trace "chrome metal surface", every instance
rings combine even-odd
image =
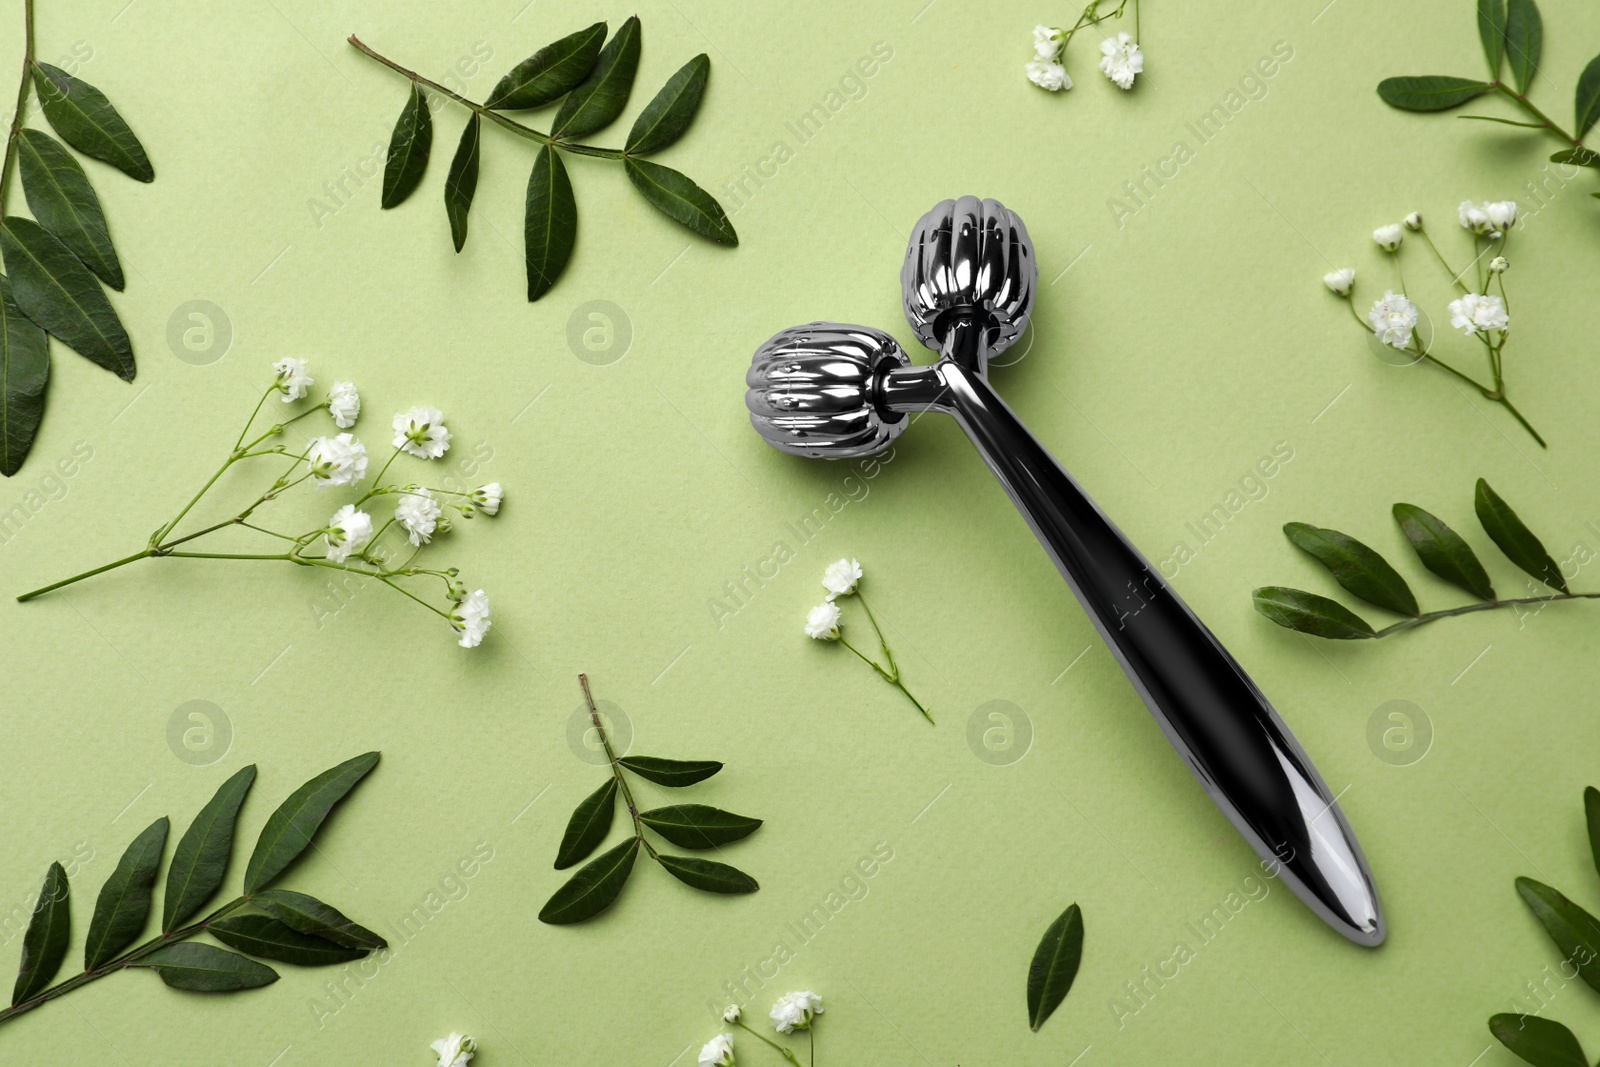
[[[923,344],[937,351],[947,324],[959,317],[980,323],[984,334],[980,357],[985,359],[1012,344],[1025,329],[1038,279],[1033,248],[1022,220],[996,200],[966,196],[942,202],[920,219],[911,235],[901,273],[905,316]]]
[[[848,458],[873,454],[887,447],[904,430],[908,420],[904,416],[879,408],[873,400],[878,381],[888,369],[909,364],[909,358],[892,337],[878,329],[825,322],[815,322],[781,331],[759,348],[746,375],[746,402],[753,427],[774,447],[792,454],[815,458]]]

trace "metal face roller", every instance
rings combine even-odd
[[[1355,836],[1320,775],[1265,697],[1224,647],[997,395],[986,379],[987,361],[1017,339],[1026,326],[1038,278],[1034,252],[1022,220],[998,202],[968,197],[941,203],[921,219],[912,234],[901,274],[905,315],[921,341],[940,355],[932,365],[913,365],[891,336],[869,327],[819,322],[782,331],[758,348],[748,373],[746,400],[753,425],[768,443],[787,453],[818,458],[858,457],[881,451],[903,431],[910,411],[937,411],[954,416],[1055,563],[1169,740],[1238,831],[1313,911],[1350,940],[1367,947],[1381,944],[1386,933],[1373,881]]]

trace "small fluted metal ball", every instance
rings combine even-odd
[[[939,351],[949,324],[955,316],[975,316],[983,325],[987,356],[997,353],[1016,341],[1027,325],[1037,284],[1037,266],[1031,240],[1020,217],[996,200],[966,196],[942,202],[919,219],[911,235],[901,273],[903,303],[907,320],[924,345]]]
[[[909,365],[909,357],[890,335],[870,327],[820,321],[782,330],[758,348],[747,373],[746,402],[752,425],[769,444],[783,452],[813,458],[850,458],[871,455],[883,450],[906,428],[906,416],[879,408],[875,399],[879,377],[893,367]]]

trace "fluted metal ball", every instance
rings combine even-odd
[[[949,322],[956,316],[977,315],[983,322],[988,356],[1011,345],[1025,330],[1039,277],[1033,247],[1022,219],[996,200],[966,196],[942,202],[921,218],[911,233],[901,275],[904,310],[911,327],[925,346],[939,351]]]
[[[909,365],[909,358],[892,336],[870,327],[820,321],[783,330],[759,347],[747,373],[746,401],[752,425],[771,446],[788,453],[813,458],[850,458],[871,455],[883,450],[906,428],[906,416],[880,408],[875,399],[879,377],[893,367]]]

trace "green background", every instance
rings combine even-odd
[[[1579,795],[1595,774],[1595,608],[1560,604],[1521,625],[1507,612],[1454,620],[1375,646],[1314,643],[1268,624],[1249,607],[1256,584],[1335,590],[1278,532],[1288,519],[1340,527],[1389,553],[1429,607],[1461,602],[1405,555],[1387,510],[1398,499],[1436,510],[1478,546],[1502,592],[1522,584],[1471,520],[1472,481],[1486,476],[1561,557],[1600,550],[1592,306],[1600,222],[1589,173],[1560,188],[1543,167],[1556,141],[1524,130],[1392,112],[1372,92],[1381,76],[1482,71],[1471,3],[1321,0],[1217,6],[1150,3],[1143,19],[1148,71],[1126,95],[1098,75],[1092,29],[1071,47],[1072,92],[1044,94],[1022,78],[1034,22],[1073,19],[1071,4],[641,2],[645,47],[631,117],[682,61],[707,50],[714,70],[696,127],[662,157],[721,198],[742,236],[736,251],[697,240],[644,205],[612,162],[571,158],[581,217],[577,256],[547,299],[524,302],[519,211],[531,148],[491,127],[466,252],[452,255],[440,193],[463,113],[441,107],[425,185],[399,210],[380,212],[377,173],[406,85],[343,42],[348,34],[481,100],[505,69],[554,37],[631,10],[588,3],[39,3],[40,58],[67,57],[129,117],[158,171],[148,187],[88,162],[130,278],[117,303],[140,360],[128,386],[56,344],[51,406],[30,462],[0,489],[0,510],[43,503],[0,547],[7,593],[134,551],[210,471],[281,356],[307,357],[320,384],[354,378],[368,408],[357,432],[381,448],[391,410],[429,401],[448,413],[457,477],[507,485],[505,511],[452,533],[428,553],[491,592],[496,627],[481,650],[462,651],[439,621],[387,591],[363,591],[329,618],[320,575],[271,564],[148,562],[30,604],[0,606],[8,714],[0,900],[22,909],[52,860],[74,858],[74,960],[98,888],[135,832],[163,813],[180,829],[228,773],[258,763],[229,888],[271,807],[317,770],[373,747],[384,760],[283,885],[325,897],[398,946],[343,1003],[327,999],[338,972],[285,968],[277,985],[231,998],[176,994],[147,974],[117,975],[4,1028],[7,1062],[158,1064],[425,1063],[428,1041],[454,1028],[478,1035],[481,1063],[692,1063],[734,981],[756,1016],[790,988],[824,994],[819,1062],[934,1064],[1463,1064],[1486,1051],[1485,1019],[1542,981],[1556,1016],[1600,1047],[1600,1000],[1552,975],[1558,956],[1511,889],[1520,873],[1596,902]],[[999,198],[1026,218],[1042,269],[1029,358],[993,375],[1002,393],[1144,551],[1157,561],[1282,442],[1294,455],[1179,573],[1176,586],[1265,689],[1339,795],[1376,875],[1392,933],[1377,952],[1348,945],[1275,882],[1204,945],[1187,928],[1256,874],[1256,860],[1176,758],[1025,527],[950,421],[923,419],[871,480],[768,450],[748,428],[740,395],[749,353],[776,329],[819,316],[870,323],[914,343],[899,313],[897,271],[909,225],[938,199],[970,192]],[[575,929],[537,923],[567,812],[604,778],[567,743],[581,670],[631,721],[633,752],[725,760],[727,770],[686,797],[762,817],[767,825],[725,857],[762,881],[754,897],[709,899],[642,865],[614,911]],[[1438,370],[1385,365],[1317,280],[1333,266],[1356,266],[1362,305],[1389,280],[1369,230],[1419,209],[1449,255],[1465,259],[1454,207],[1463,197],[1532,200],[1523,183],[1544,181],[1548,202],[1512,240],[1510,392],[1552,444],[1542,452],[1498,409],[1467,397]],[[823,565],[857,555],[910,683],[935,709],[934,727],[845,652],[800,636]],[[1086,915],[1084,964],[1067,1002],[1038,1035],[1025,1026],[1025,968],[1044,926],[1074,900]],[[1549,1],[1539,102],[1565,120],[1576,75],[1600,43],[1600,10]],[[1396,767],[1368,742],[1368,719],[1390,699],[1419,706],[1434,735],[1425,759]],[[1020,761],[985,763],[966,739],[969,716],[995,699],[1014,703],[1033,735]],[[223,710],[232,736],[193,766],[168,743],[174,709],[198,699]],[[233,332],[227,351],[169,344],[169,322],[189,300],[213,301]],[[1292,54],[1207,144],[1185,125],[1224,101],[1280,41]],[[877,46],[890,54],[805,143],[790,128]],[[1195,957],[1120,1026],[1112,1003],[1183,941]],[[1182,141],[1193,155],[1118,226],[1109,202]],[[1446,281],[1413,238],[1403,259],[1417,300],[1442,325]],[[793,556],[719,624],[711,602],[782,543]],[[346,496],[300,494],[274,505],[294,527],[316,525]],[[833,493],[850,500],[807,541],[789,528]],[[0,56],[20,57],[20,4],[1,18]],[[224,480],[210,515],[260,487],[244,473]],[[80,442],[93,452],[70,479],[41,481]],[[1457,334],[1438,348],[1481,374],[1480,355]],[[830,916],[807,944],[789,928],[819,906]],[[893,855],[869,880],[849,876],[875,846]],[[474,848],[493,854],[470,879],[452,875]],[[420,906],[429,918],[405,941],[394,924]],[[741,1063],[780,1062],[746,1037]],[[1515,1062],[1496,1045],[1476,1063]]]

